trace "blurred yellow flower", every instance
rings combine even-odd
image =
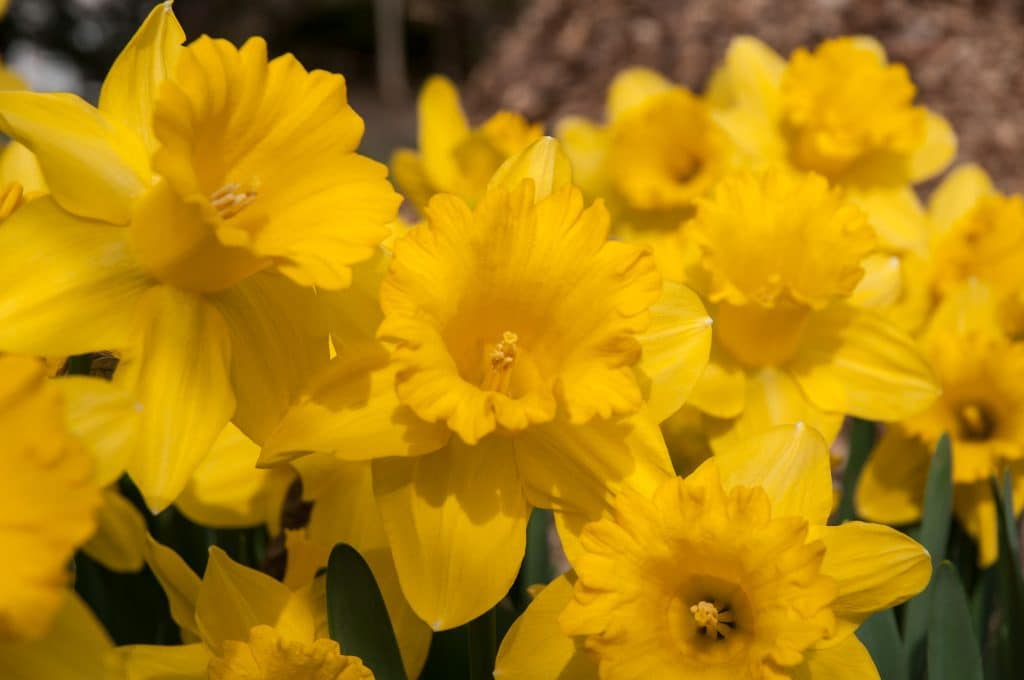
[[[710,364],[690,395],[689,403],[713,418],[706,423],[714,448],[727,439],[749,437],[774,425],[805,421],[832,441],[845,414],[889,422],[915,414],[929,405],[939,393],[934,378],[911,338],[876,314],[851,305],[848,300],[863,275],[862,260],[875,249],[875,237],[862,211],[843,200],[842,193],[820,176],[775,168],[759,173],[742,172],[723,179],[708,198],[699,200],[697,215],[679,232],[684,251],[671,261],[677,275],[701,293],[715,322]]]
[[[35,153],[52,194],[25,204],[5,221],[0,238],[0,350],[61,356],[101,350],[118,350],[122,358],[114,379],[140,403],[143,437],[125,465],[154,512],[171,504],[230,419],[256,441],[275,423],[308,374],[328,361],[327,299],[316,291],[340,289],[351,283],[351,266],[374,255],[400,200],[386,180],[386,167],[355,153],[364,125],[347,103],[344,78],[321,71],[307,72],[290,54],[268,61],[264,40],[255,37],[240,48],[204,36],[188,46],[168,2],[157,6],[113,65],[101,89],[98,109],[69,94],[0,91],[0,128]]]
[[[676,228],[682,219],[691,215],[695,199],[706,193],[729,168],[733,160],[733,145],[724,131],[716,124],[706,103],[683,87],[672,83],[653,70],[636,67],[621,71],[609,86],[605,126],[577,117],[568,117],[559,123],[557,134],[571,160],[577,180],[590,199],[600,197],[607,200],[616,233],[642,238],[645,231]]]
[[[333,451],[347,461],[373,459],[374,488],[403,589],[415,612],[436,630],[459,626],[490,608],[509,590],[523,556],[526,524],[531,506],[554,507],[578,519],[602,512],[606,494],[580,491],[583,477],[612,489],[627,478],[640,487],[672,470],[656,422],[678,409],[705,364],[711,335],[706,313],[694,293],[680,286],[663,288],[649,251],[639,246],[608,240],[609,216],[600,201],[586,208],[580,191],[570,184],[566,162],[554,141],[547,137],[505,163],[474,210],[455,195],[434,196],[426,211],[427,221],[396,240],[391,265],[381,291],[382,322],[378,334],[385,344],[348,348],[310,387],[264,445],[261,463],[270,464],[312,451]]]
[[[492,176],[505,160],[521,151],[543,135],[543,125],[529,123],[523,116],[509,111],[498,111],[478,127],[472,128],[461,105],[456,87],[447,77],[430,76],[423,86],[418,99],[418,138],[419,152],[409,149],[398,149],[392,156],[391,167],[396,185],[406,198],[421,212],[435,193],[449,193],[460,197],[472,206],[482,197]]]
[[[979,544],[979,563],[986,567],[994,562],[998,554],[996,512],[988,480],[1010,471],[1014,484],[1014,511],[1019,514],[1024,505],[1024,343],[1011,341],[1000,331],[996,295],[976,280],[954,291],[939,307],[920,341],[942,387],[942,396],[927,411],[888,428],[863,471],[857,492],[858,511],[868,519],[902,525],[919,519],[928,463],[941,434],[948,433],[952,443],[954,508],[964,527]]]
[[[42,360],[0,355],[0,431],[5,433],[0,458],[0,554],[4,554],[4,577],[0,582],[0,640],[36,639],[46,634],[56,613],[64,604],[70,579],[68,563],[75,551],[97,528],[96,513],[101,504],[100,491],[95,479],[93,460],[68,428],[62,393],[48,378]]]
[[[884,248],[899,252],[923,248],[927,230],[922,207],[909,185],[928,179],[945,169],[956,153],[956,138],[948,122],[934,112],[913,103],[917,91],[904,65],[888,63],[884,48],[874,39],[861,36],[825,40],[813,51],[798,47],[787,62],[759,40],[747,36],[734,38],[719,69],[712,76],[707,95],[719,124],[727,130],[752,165],[786,163],[798,169],[823,174],[833,184],[844,186],[850,199],[867,212]]]
[[[501,678],[627,678],[648,677],[713,680],[810,678],[852,680],[879,677],[867,650],[852,633],[868,615],[911,598],[927,585],[931,571],[930,555],[917,542],[888,527],[858,522],[825,526],[833,503],[828,450],[821,436],[801,424],[776,429],[706,461],[687,478],[669,477],[651,495],[624,488],[615,500],[613,515],[584,527],[580,554],[570,556],[575,572],[557,579],[539,595],[503,640],[494,675]]]

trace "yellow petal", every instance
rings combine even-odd
[[[867,188],[860,188],[852,184],[846,191],[846,195],[850,202],[859,207],[868,215],[870,223],[877,235],[879,244],[882,248],[899,252],[921,250],[926,247],[928,228],[925,210],[913,189],[908,186],[874,186]]]
[[[999,552],[998,521],[995,504],[989,483],[984,481],[967,484],[957,484],[954,488],[954,511],[967,533],[976,541],[978,549],[978,565],[983,568],[991,566],[996,560]],[[1024,461],[1013,461],[1008,465],[1013,481],[1014,515],[1019,516],[1024,505]]]
[[[908,436],[897,424],[886,428],[860,475],[856,491],[856,506],[859,515],[868,520],[896,525],[911,524],[921,518],[922,502],[931,456],[930,451],[920,439]]]
[[[196,606],[200,590],[200,580],[179,555],[171,549],[157,542],[147,535],[144,552],[146,562],[163,589],[169,604],[171,617],[183,630],[198,636],[199,632],[196,622]]]
[[[741,109],[751,109],[761,116],[772,118],[777,115],[781,107],[780,83],[787,63],[767,44],[751,36],[737,36],[730,42],[722,65],[712,76],[707,97],[714,107],[726,107],[735,106]]]
[[[151,509],[156,513],[170,505],[185,487],[190,477],[234,412],[235,402],[228,374],[231,350],[224,320],[203,298],[165,286],[150,289],[140,305],[139,324],[140,341],[131,351],[125,353],[115,375],[115,382],[129,390],[142,407],[139,446],[127,470]]]
[[[946,168],[956,156],[958,143],[956,135],[950,123],[943,117],[931,111],[927,111],[925,142],[911,156],[909,160],[910,180],[915,183],[924,181],[936,175]]]
[[[727,489],[737,486],[761,486],[772,500],[772,515],[776,517],[793,516],[805,517],[812,525],[825,524],[831,511],[833,502],[830,460],[828,446],[820,434],[802,423],[797,425],[777,427],[761,435],[718,451],[712,459],[720,470],[723,486]]]
[[[266,524],[272,536],[280,532],[281,512],[288,490],[295,478],[295,473],[287,466],[279,466],[268,470],[255,468],[260,448],[233,424],[228,424],[217,438],[208,454],[196,468],[183,492],[175,502],[181,512],[194,522],[210,527],[220,528],[247,527]]]
[[[652,495],[662,482],[674,475],[665,444],[660,431],[653,419],[642,412],[628,418],[605,420],[596,419],[582,426],[573,425],[561,420],[528,429],[515,438],[515,450],[527,497],[533,505],[582,516],[591,520],[597,519],[609,510],[617,488],[628,486],[647,496]]]
[[[370,463],[337,461],[318,492],[308,526],[308,536],[324,548],[325,557],[334,545],[344,542],[356,548],[368,563],[382,593],[408,676],[417,677],[425,662],[432,634],[429,627],[415,614],[401,589],[395,564],[374,495]],[[314,456],[296,461],[301,465]],[[291,560],[291,548],[289,548],[289,567]]]
[[[231,378],[237,402],[234,421],[249,437],[258,442],[264,441],[314,373],[324,368],[328,361],[328,333],[326,313],[314,290],[305,288],[274,272],[262,272],[211,298],[227,324],[231,340]]]
[[[390,248],[393,244],[380,247],[371,259],[354,266],[352,286],[339,291],[317,291],[317,297],[325,305],[332,343],[337,353],[346,354],[349,348],[356,349],[375,340],[378,328],[383,318],[379,297],[381,285],[385,278],[392,262]],[[397,220],[391,224],[393,231],[393,240],[400,238],[409,230],[404,220]]]
[[[642,356],[638,368],[648,383],[647,408],[649,414],[658,422],[663,421],[681,408],[703,372],[708,361],[711,344],[711,319],[697,295],[686,286],[664,281],[662,297],[651,309],[652,323],[646,332],[638,336],[642,347]]]
[[[823,411],[810,401],[790,374],[777,368],[767,367],[746,376],[746,389],[743,412],[734,420],[718,420],[708,419],[707,428],[713,450],[718,451],[726,447],[737,445],[774,427],[801,422],[820,433],[830,443],[839,433],[843,418],[841,413]]]
[[[390,539],[402,588],[414,611],[436,631],[448,629],[470,621],[498,603],[512,585],[525,551],[525,531],[529,510],[523,495],[510,440],[494,435],[472,447],[453,437],[445,448],[432,454],[410,458],[389,458],[373,462],[374,488],[387,534]]]
[[[871,613],[895,606],[918,594],[927,586],[932,570],[929,553],[918,543],[901,532],[886,526],[861,522],[848,522],[839,526],[820,527],[811,537],[821,539],[825,544],[827,550],[820,570],[837,581],[840,594],[831,606],[837,618],[836,631],[830,641],[837,642],[853,632]]]
[[[607,121],[614,122],[630,109],[642,105],[652,97],[672,88],[674,84],[659,73],[651,69],[643,67],[632,67],[620,71],[615,77],[609,86],[605,114]]]
[[[135,266],[123,229],[77,218],[62,210],[49,198],[41,198],[25,205],[4,221],[0,236],[0,349],[16,353],[60,356],[122,348],[128,344],[133,334],[133,313],[139,297],[150,284],[145,274]]]
[[[813,314],[808,323],[800,349],[789,367],[800,386],[814,404],[822,409],[885,422],[899,420],[919,413],[936,399],[940,391],[929,365],[910,337],[876,314],[837,305]]]
[[[211,659],[211,654],[204,644],[200,643],[164,646],[150,645],[131,645],[119,647],[117,651],[123,663],[127,676],[127,680],[204,680],[208,678],[207,667]]]
[[[605,170],[605,164],[608,152],[608,133],[603,128],[583,118],[570,116],[558,121],[556,135],[571,163],[574,182],[590,197],[606,195],[609,179]]]
[[[570,185],[572,181],[572,171],[569,160],[557,141],[551,137],[542,137],[515,155],[505,160],[492,177],[488,185],[488,190],[498,187],[503,187],[511,191],[524,179],[532,179],[535,186],[534,202],[540,202],[556,191]]]
[[[747,388],[745,371],[730,356],[719,347],[713,344],[711,350],[708,363],[689,396],[689,404],[703,412],[718,418],[733,418],[739,415],[744,409]]]
[[[392,155],[389,163],[392,179],[400,193],[420,212],[435,192],[434,188],[426,172],[424,164],[419,154],[410,149],[399,148]]]
[[[572,638],[563,633],[558,622],[559,615],[573,596],[573,583],[568,575],[562,575],[545,587],[513,624],[503,639],[495,662],[494,677],[498,680],[591,680],[597,677],[597,665]]]
[[[135,451],[140,427],[140,412],[130,395],[124,390],[102,379],[79,376],[66,376],[54,382],[64,395],[65,417],[69,428],[94,458],[94,480],[98,486],[105,486],[114,482],[123,474],[128,461]]]
[[[278,629],[282,636],[297,641],[310,642],[314,639],[315,625],[312,617],[305,621],[297,617],[289,616],[289,610],[293,605],[293,594],[286,586],[268,575],[234,562],[219,548],[211,546],[207,568],[200,586],[196,606],[196,620],[200,634],[213,651],[219,655],[223,641],[248,639],[249,630],[256,625],[267,625]]]
[[[935,190],[929,200],[928,213],[934,229],[939,233],[946,231],[952,224],[971,210],[980,198],[993,194],[996,190],[991,179],[982,167],[973,163],[956,166]]]
[[[448,78],[434,75],[427,80],[420,92],[417,105],[418,117],[418,142],[426,172],[432,184],[440,190],[449,191],[457,184],[460,172],[454,152],[456,147],[469,133],[469,125],[461,105],[456,87]]]
[[[878,680],[880,675],[867,649],[856,636],[850,635],[837,645],[826,649],[811,649],[804,652],[805,663],[795,669],[792,675],[793,680]]]
[[[260,465],[267,465],[286,460],[305,451],[335,451],[339,457],[348,460],[365,460],[376,457],[402,455],[417,455],[439,449],[450,435],[444,425],[424,422],[398,401],[394,386],[397,366],[390,361],[388,353],[379,344],[348,348],[344,355],[331,360],[325,370],[315,377],[306,392],[290,410],[266,441],[260,456]]]
[[[130,220],[134,201],[150,181],[148,160],[141,142],[125,129],[106,119],[95,109],[77,96],[71,94],[0,91],[0,131],[28,147],[37,157],[53,197],[60,206],[76,215],[124,225]]]
[[[112,65],[101,88],[98,107],[101,112],[137,134],[151,153],[157,147],[153,134],[153,108],[160,85],[174,69],[186,36],[172,10],[170,1],[156,5]]]
[[[9,142],[0,153],[0,180],[4,185],[16,181],[22,186],[25,196],[30,198],[49,192],[37,158],[29,149],[19,142]]]
[[[97,531],[82,549],[91,557],[112,571],[124,573],[140,571],[144,564],[144,555],[147,532],[145,520],[133,504],[114,489],[106,489],[103,495],[103,503],[97,516],[98,522]]]
[[[869,256],[860,262],[865,274],[847,301],[854,306],[875,310],[884,314],[886,309],[897,303],[903,293],[903,273],[899,256],[878,252]]]
[[[33,642],[0,644],[0,676],[7,680],[108,680],[119,677],[119,670],[112,643],[99,621],[77,594],[71,594],[56,618],[54,628],[43,638]]]

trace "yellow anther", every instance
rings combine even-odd
[[[0,220],[5,219],[11,215],[17,207],[19,207],[23,201],[23,187],[19,182],[13,181],[4,186],[0,191]]]
[[[239,213],[257,198],[259,187],[259,180],[255,178],[246,183],[230,182],[211,194],[210,201],[222,219],[229,219]]]
[[[502,340],[496,344],[489,354],[490,369],[484,379],[482,387],[486,390],[507,392],[511,381],[511,369],[515,362],[518,351],[517,343],[519,338],[516,333],[505,331],[502,336]]]
[[[691,606],[690,610],[698,627],[703,629],[707,636],[715,639],[728,637],[732,630],[733,614],[728,611],[722,611],[723,605],[717,602],[702,601],[697,604]]]
[[[987,438],[991,436],[994,425],[990,416],[983,408],[976,404],[971,403],[961,407],[958,416],[965,438],[978,440]]]

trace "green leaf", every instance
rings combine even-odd
[[[928,680],[983,680],[982,662],[979,647],[973,631],[968,601],[955,566],[947,561],[940,565],[933,578],[933,606],[930,611],[927,644],[927,660]]]
[[[874,614],[864,621],[858,629],[856,635],[869,651],[883,680],[905,680],[909,677],[901,639],[893,609],[888,609]]]
[[[929,552],[932,558],[933,572],[932,583],[920,594],[907,603],[904,621],[904,645],[910,677],[918,678],[922,674],[925,661],[925,637],[929,624],[929,613],[935,574],[946,553],[952,519],[952,501],[953,491],[950,441],[948,435],[943,435],[939,441],[929,466],[924,498],[922,523],[916,537]]]
[[[1024,582],[1022,578],[1018,536],[1013,507],[1011,479],[1008,472],[1002,492],[995,478],[990,481],[997,511],[997,526],[999,537],[999,555],[996,567],[999,573],[998,604],[1001,614],[1000,639],[1006,641],[1003,651],[1003,667],[1008,677],[1019,678],[1024,676],[1024,647],[1021,643],[1024,638]]]
[[[339,643],[344,654],[358,656],[379,680],[405,680],[406,676],[397,643],[383,598],[371,570],[363,558],[352,546],[342,543],[334,547],[328,561],[326,584],[327,617],[330,637]]]
[[[836,514],[836,522],[840,523],[855,519],[856,515],[854,504],[856,486],[863,468],[874,445],[876,431],[873,422],[853,418],[851,425],[850,436],[850,451],[843,477],[843,491]]]

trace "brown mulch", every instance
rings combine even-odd
[[[568,113],[601,116],[606,85],[618,69],[636,63],[653,67],[694,89],[702,87],[714,65],[720,60],[732,35],[756,34],[784,54],[801,44],[813,44],[830,35],[868,33],[883,41],[892,59],[907,63],[920,89],[920,100],[950,118],[958,131],[961,145],[960,159],[982,162],[1004,191],[1024,192],[1024,114],[1021,109],[1024,86],[1024,0],[955,1],[861,0],[742,0],[535,0],[471,74],[464,92],[470,112],[481,117],[500,107],[521,111],[533,119],[553,121]]]

